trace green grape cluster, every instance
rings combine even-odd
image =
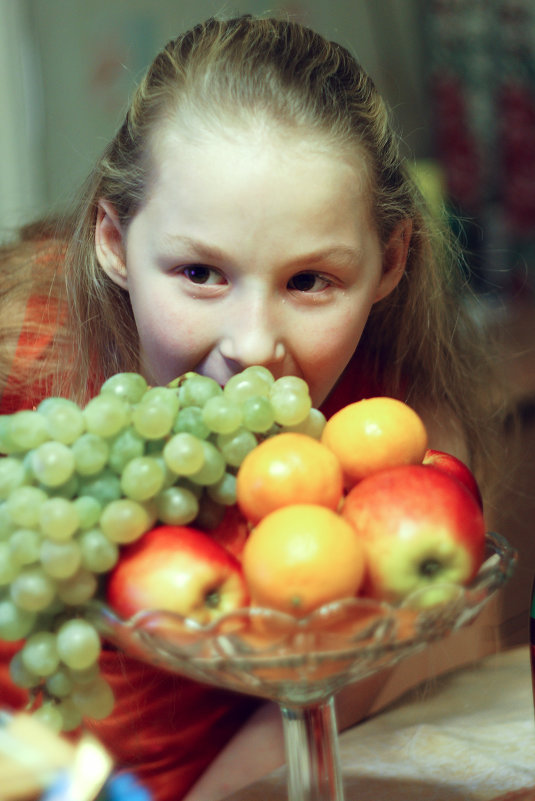
[[[300,431],[318,439],[326,419],[312,406],[306,381],[291,375],[275,380],[267,369],[255,365],[232,377],[223,388],[211,378],[190,372],[165,387],[150,387],[138,373],[120,373],[110,377],[83,409],[67,398],[48,397],[34,410],[0,416],[0,557],[0,640],[24,642],[9,665],[12,682],[29,690],[38,715],[59,731],[76,728],[84,717],[105,718],[113,708],[113,692],[99,671],[100,636],[90,621],[84,618],[84,605],[99,593],[104,575],[116,566],[121,546],[133,542],[158,523],[213,528],[221,521],[226,507],[236,502],[236,474],[243,459],[262,439],[287,430]]]

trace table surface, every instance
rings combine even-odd
[[[535,800],[535,727],[531,678],[528,647],[522,646],[486,658],[475,665],[455,671],[432,681],[409,693],[382,713],[344,732],[339,739],[346,801],[492,801],[522,788],[532,788],[517,801]],[[286,798],[285,769],[280,770],[232,795],[232,801],[282,801]]]

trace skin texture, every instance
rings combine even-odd
[[[96,236],[98,261],[114,281],[129,292],[141,343],[143,374],[152,383],[164,384],[190,369],[225,383],[230,376],[252,364],[264,364],[275,376],[298,375],[308,381],[314,405],[320,406],[353,354],[373,304],[394,288],[403,273],[408,238],[404,229],[396,232],[384,253],[370,220],[364,163],[356,154],[350,162],[317,143],[289,134],[281,143],[276,132],[259,128],[225,130],[225,136],[205,132],[194,143],[175,126],[169,125],[158,137],[153,148],[154,174],[148,197],[126,230],[122,231],[111,204],[101,201]]]

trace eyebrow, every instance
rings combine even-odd
[[[301,267],[306,266],[310,267],[327,262],[343,265],[355,264],[360,260],[361,252],[358,248],[345,245],[335,245],[321,250],[303,254],[289,260],[287,266],[295,265]],[[232,261],[231,257],[223,250],[217,246],[208,244],[189,236],[177,234],[163,234],[162,239],[165,247],[173,248],[179,246],[185,246],[191,254],[202,260],[224,262]]]
[[[222,249],[216,246],[209,245],[191,237],[177,234],[164,234],[162,237],[163,242],[166,247],[173,248],[177,246],[186,246],[190,252],[202,259],[222,261],[229,261],[228,257]]]

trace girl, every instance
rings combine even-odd
[[[459,254],[429,214],[402,161],[384,104],[370,79],[347,51],[295,23],[246,16],[226,21],[211,19],[169,43],[152,64],[134,97],[122,126],[94,169],[72,216],[60,225],[41,225],[24,232],[19,243],[3,251],[2,413],[33,406],[46,394],[65,394],[83,403],[107,376],[120,371],[139,371],[153,384],[163,384],[191,369],[222,382],[251,363],[266,365],[276,377],[292,373],[308,380],[314,404],[329,414],[349,402],[378,393],[400,397],[415,407],[426,421],[432,447],[453,452],[471,464],[483,484],[495,423],[485,344],[466,312]],[[218,799],[281,762],[280,731],[271,707],[179,679],[107,650],[102,667],[118,698],[112,717],[91,727],[122,764],[137,770],[157,801]],[[382,678],[370,683],[363,703],[348,705],[347,725],[370,710]],[[23,701],[5,677],[1,695],[14,705]]]

